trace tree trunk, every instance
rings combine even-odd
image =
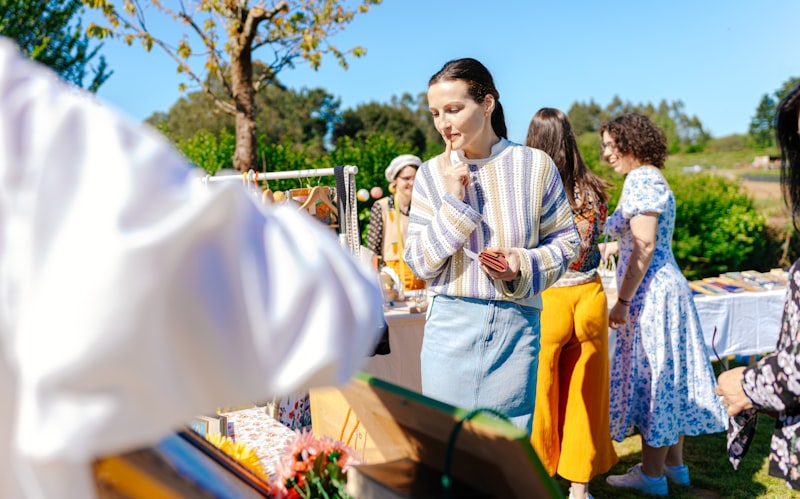
[[[253,81],[253,72],[251,48],[248,42],[241,43],[240,39],[245,37],[241,36],[230,41],[232,45],[231,55],[232,89],[235,108],[235,132],[236,142],[233,160],[233,165],[236,170],[243,171],[256,168],[256,153],[257,145],[255,129],[255,111]]]

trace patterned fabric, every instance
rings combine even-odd
[[[277,418],[280,423],[293,430],[302,430],[306,428],[311,428],[310,398],[307,392],[302,394],[295,394],[283,397],[278,399]]]
[[[381,203],[376,201],[371,208],[367,231],[367,242],[366,247],[371,250],[377,255],[382,258],[383,235],[384,231],[383,224],[383,217]],[[393,205],[393,200],[390,195],[389,202]]]
[[[771,444],[769,474],[786,480],[789,486],[796,490],[800,490],[800,259],[794,263],[790,271],[791,276],[786,295],[781,329],[776,351],[760,360],[754,365],[745,370],[742,385],[746,394],[759,409],[763,409],[777,411],[776,425]]]
[[[727,435],[727,441],[728,457],[735,471],[739,464],[753,442],[758,419],[758,413],[756,409],[748,409],[742,411],[736,415],[729,417],[729,425]]]
[[[583,199],[583,206],[577,211],[573,210],[573,217],[580,239],[580,247],[578,255],[572,262],[564,275],[555,283],[553,287],[572,286],[592,282],[596,276],[601,257],[598,247],[599,238],[602,233],[608,213],[608,204],[597,201],[592,192],[587,192],[585,201],[577,185],[574,191],[574,197],[579,204]]]
[[[610,389],[610,419],[612,438],[622,442],[630,426],[638,427],[648,445],[658,447],[676,444],[680,435],[695,435],[725,431],[728,416],[714,392],[716,384],[690,288],[675,261],[671,248],[676,206],[674,196],[660,172],[655,167],[641,166],[627,174],[618,208],[608,219],[606,232],[619,240],[619,257],[617,278],[620,282],[630,262],[633,245],[630,220],[639,214],[658,213],[657,238],[652,260],[639,287],[631,300],[628,322],[618,328],[616,346],[612,362]]]
[[[367,236],[367,247],[379,256],[381,264],[392,268],[403,283],[406,291],[424,289],[426,285],[425,281],[418,278],[402,259],[400,254],[402,246],[398,237],[398,226],[396,217],[395,200],[394,196],[388,196],[374,203],[371,210]],[[406,236],[408,223],[408,213],[400,209],[401,219],[400,228],[403,232],[404,241]]]
[[[579,241],[568,202],[557,170],[551,159],[543,152],[501,139],[493,148],[488,159],[468,159],[459,151],[454,151],[450,159],[441,155],[426,162],[419,168],[414,186],[405,259],[416,275],[428,281],[430,290],[437,294],[493,300],[511,300],[526,306],[541,308],[540,292],[550,286],[562,275],[577,252]],[[521,260],[520,276],[513,282],[495,281],[460,249],[465,247],[478,254],[484,247],[512,247]],[[451,166],[451,161],[468,162],[471,178],[463,202],[446,192],[443,183],[445,173]]]
[[[295,437],[296,433],[268,415],[263,407],[255,407],[250,409],[222,413],[227,419],[229,423],[233,423],[235,435],[235,441],[245,444],[256,453],[270,478],[274,479],[276,473],[275,469],[281,457],[281,452],[289,441]]]

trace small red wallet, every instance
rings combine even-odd
[[[479,253],[478,257],[479,261],[489,268],[497,272],[504,272],[509,268],[506,259],[502,254],[484,250]]]

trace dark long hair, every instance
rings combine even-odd
[[[798,229],[798,219],[800,215],[800,137],[798,133],[798,113],[800,109],[800,85],[786,95],[780,102],[776,113],[775,128],[777,141],[781,151],[781,183],[786,203],[791,212],[793,225],[796,230]]]
[[[591,171],[585,164],[580,154],[577,144],[568,116],[560,110],[553,108],[542,108],[535,113],[529,125],[526,141],[527,146],[542,150],[552,158],[559,171],[570,205],[575,210],[582,208],[585,200],[593,195],[594,199],[604,204],[608,203],[608,183]],[[573,198],[576,184],[583,195],[580,201]]]
[[[495,87],[492,76],[486,67],[476,59],[470,58],[464,58],[449,61],[436,73],[429,79],[428,87],[441,81],[459,80],[466,82],[468,89],[468,94],[476,103],[480,104],[485,100],[485,96],[491,94],[495,100],[495,107],[491,117],[491,124],[494,132],[498,137],[507,138],[507,129],[503,109],[499,101],[499,93]]]

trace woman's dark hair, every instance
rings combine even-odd
[[[791,212],[793,225],[796,230],[798,229],[798,219],[800,215],[800,135],[798,135],[798,113],[800,109],[800,86],[797,86],[783,98],[779,104],[776,112],[775,129],[777,141],[781,151],[781,183],[786,203]]]
[[[495,100],[495,107],[491,117],[492,128],[498,137],[507,138],[507,129],[503,109],[499,101],[499,94],[494,84],[492,76],[486,67],[476,59],[470,58],[462,58],[448,62],[435,74],[429,79],[428,87],[441,81],[459,80],[466,82],[468,89],[468,95],[480,105],[484,100],[486,95],[491,94]]]
[[[651,165],[662,169],[667,156],[667,145],[665,133],[649,117],[636,113],[628,113],[603,123],[600,128],[600,135],[607,131],[614,140],[616,146],[621,154],[631,154],[643,165]]]
[[[577,144],[568,116],[560,110],[552,108],[543,108],[535,113],[529,125],[526,141],[527,146],[542,150],[552,158],[559,171],[569,202],[573,209],[580,209],[587,198],[592,198],[605,204],[608,200],[607,183],[588,168],[581,157]],[[573,198],[576,184],[582,194],[580,204]]]

